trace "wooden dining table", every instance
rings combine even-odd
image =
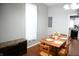
[[[56,40],[48,41],[44,39],[45,40],[41,40],[40,42],[45,43],[48,45],[53,46],[59,48],[65,43],[66,43],[66,40],[62,39]]]
[[[60,37],[62,38],[55,39],[49,38],[51,39],[45,38],[44,38],[39,42],[43,43],[47,44],[47,45],[55,48],[55,52],[57,56],[59,49],[60,51],[60,48],[66,44],[67,38],[65,36],[66,39],[63,38],[65,37]]]

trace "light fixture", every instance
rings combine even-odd
[[[77,4],[76,3],[72,3],[71,6],[72,11],[73,10],[77,9]]]
[[[67,10],[71,9],[70,8],[68,4],[66,4],[65,6],[64,4],[64,9]]]
[[[73,3],[69,4],[65,4],[64,7],[65,10],[74,10],[79,9],[79,4],[77,3]]]

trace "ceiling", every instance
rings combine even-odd
[[[64,3],[44,3],[45,5],[49,7],[52,6],[63,4],[66,4]]]

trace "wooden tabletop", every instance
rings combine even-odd
[[[48,41],[45,39],[43,39],[39,42],[42,42],[55,47],[59,48],[67,41],[64,39],[60,39],[56,40],[52,39],[52,41]]]

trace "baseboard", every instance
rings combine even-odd
[[[41,42],[38,42],[32,45],[27,47],[28,48],[30,48],[40,43]]]

